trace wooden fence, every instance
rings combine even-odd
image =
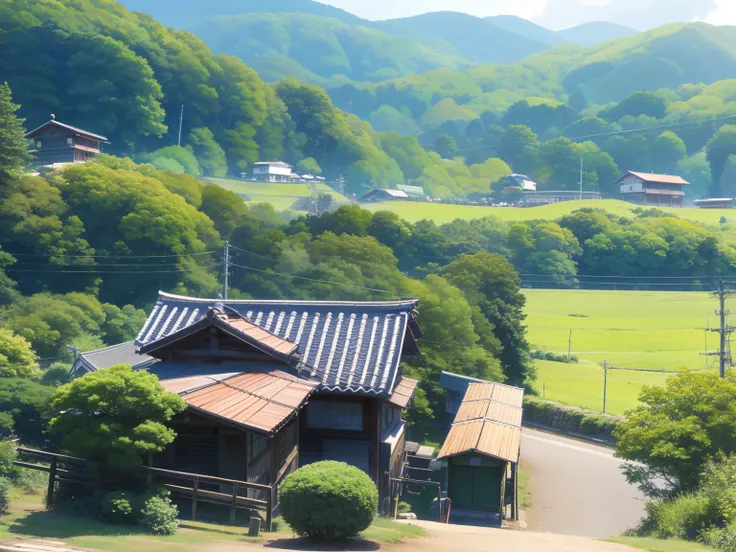
[[[278,505],[277,492],[278,485],[286,474],[281,474],[274,485],[265,485],[204,475],[146,466],[141,469],[146,471],[147,486],[158,485],[167,489],[175,496],[191,500],[191,519],[196,522],[198,503],[204,502],[230,506],[230,524],[234,525],[238,508],[265,513],[265,529],[271,531],[274,511]],[[56,481],[61,481],[90,486],[100,489],[115,490],[119,487],[103,480],[93,474],[87,469],[91,463],[83,459],[44,451],[18,447],[17,452],[24,457],[29,456],[44,464],[27,462],[18,460],[13,463],[17,466],[44,472],[49,474],[46,502],[48,507],[53,507]],[[261,498],[250,498],[239,493],[250,491]]]

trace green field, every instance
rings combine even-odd
[[[618,200],[586,200],[565,202],[544,206],[526,208],[520,207],[499,207],[454,205],[433,203],[397,202],[388,202],[360,205],[364,208],[372,211],[391,210],[410,222],[429,218],[439,224],[450,222],[456,219],[475,219],[490,216],[509,221],[518,221],[539,219],[554,220],[575,210],[588,207],[604,209],[617,216],[632,216],[630,212],[638,206]],[[736,211],[725,209],[704,210],[695,208],[662,208],[662,210],[670,212],[679,217],[706,224],[717,224],[723,215],[731,221],[736,220]]]
[[[604,376],[601,365],[605,360],[611,368],[608,372],[607,412],[620,415],[637,404],[637,398],[643,385],[661,385],[677,368],[704,369],[713,364],[713,357],[703,357],[701,352],[718,349],[717,335],[704,330],[716,305],[707,293],[678,292],[551,290],[526,290],[529,340],[533,347],[561,354],[567,354],[567,341],[572,329],[572,354],[580,359],[580,364],[569,364],[537,360],[538,377],[534,387],[544,398],[598,411],[602,409],[603,382]],[[711,326],[717,321],[712,315]]]
[[[216,184],[224,188],[239,194],[248,195],[258,200],[257,196],[265,196],[263,200],[269,202],[280,197],[297,198],[310,196],[312,192],[309,184],[295,183],[278,183],[252,182],[248,181],[217,178],[204,178],[203,180],[209,183]],[[316,191],[328,193],[334,197],[337,201],[349,201],[345,197],[337,193],[329,186],[325,184],[316,184]]]

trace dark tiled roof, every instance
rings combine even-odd
[[[66,124],[56,120],[52,119],[35,129],[29,132],[24,136],[27,138],[32,138],[39,132],[49,126],[55,126],[66,129],[79,134],[96,141],[107,142],[107,138],[103,136]]]
[[[119,364],[128,364],[136,368],[144,367],[157,361],[158,360],[149,356],[136,353],[136,346],[134,341],[130,341],[124,343],[81,354],[73,366],[70,373],[71,377],[77,377],[86,373],[113,366]]]
[[[405,341],[410,352],[416,352],[415,338],[422,335],[414,319],[413,312],[419,302],[415,300],[384,302],[255,301],[200,299],[162,293],[136,341],[139,347],[151,343],[193,324],[205,317],[211,307],[222,304],[224,309],[236,312],[246,320],[274,335],[297,345],[296,353],[300,358],[300,372],[321,382],[321,390],[352,392],[389,396],[394,388]]]

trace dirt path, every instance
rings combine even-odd
[[[409,540],[401,544],[383,546],[381,550],[395,552],[440,552],[451,551],[474,552],[486,552],[490,550],[507,550],[518,552],[634,552],[632,548],[618,544],[597,541],[581,537],[547,534],[528,531],[517,531],[445,524],[421,521],[417,523],[428,531],[429,536],[421,539]]]

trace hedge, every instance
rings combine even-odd
[[[573,434],[577,434],[614,444],[613,431],[622,418],[590,411],[549,401],[545,401],[532,397],[524,397],[524,421],[538,424]]]

